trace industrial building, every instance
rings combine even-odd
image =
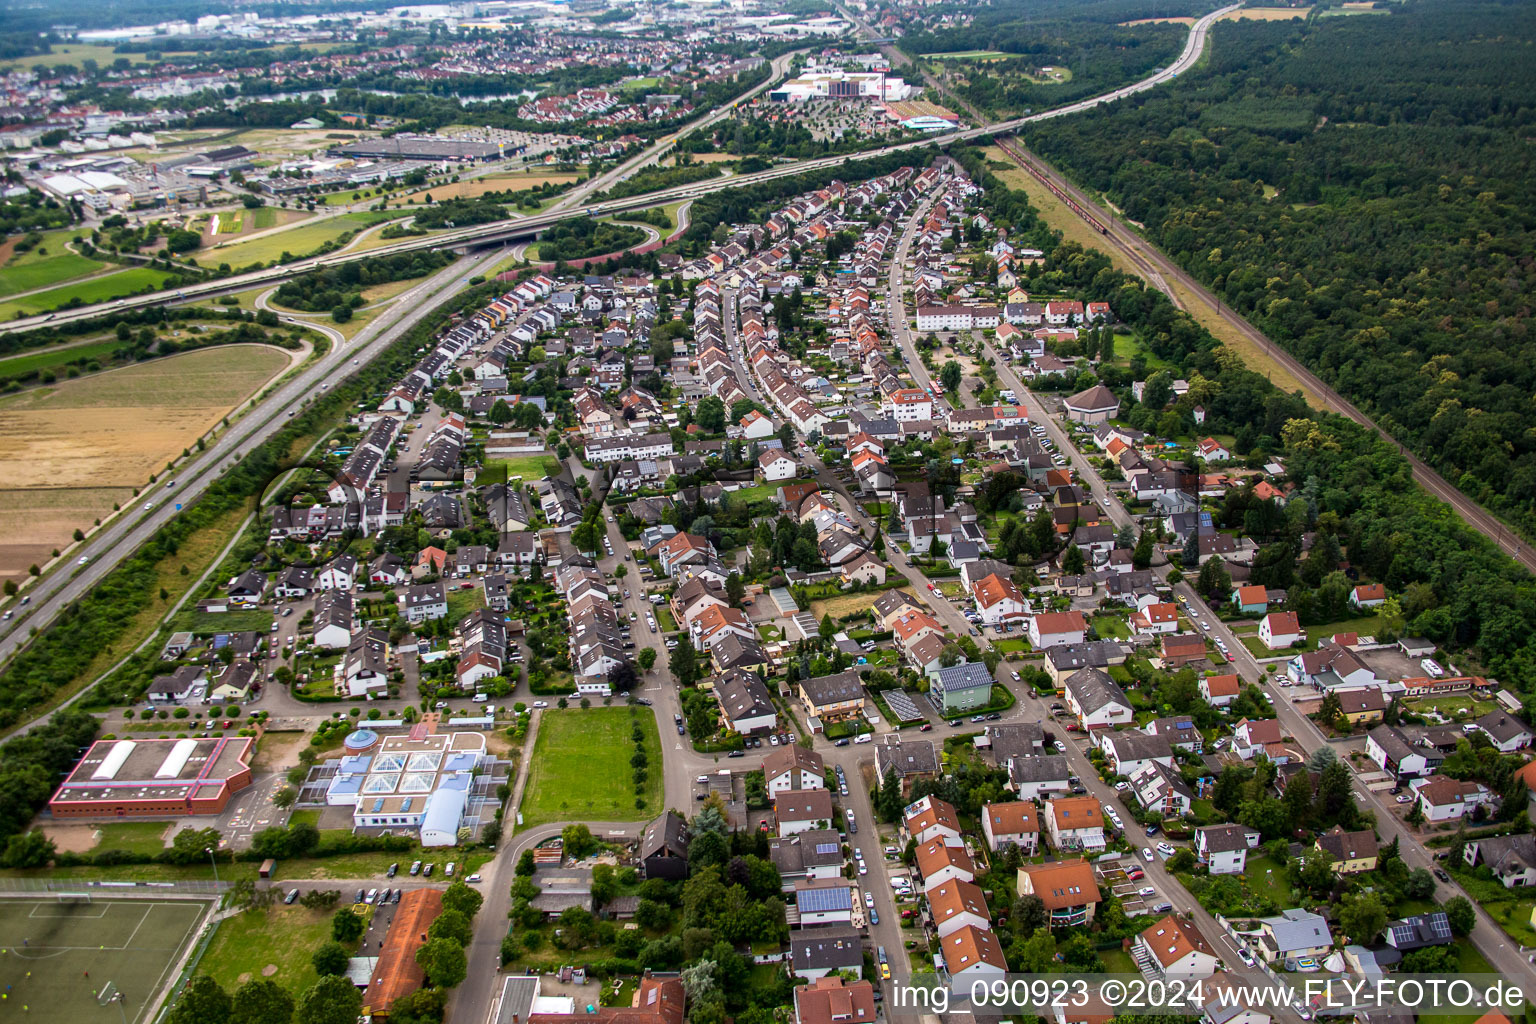
[[[371,753],[343,756],[325,788],[326,805],[353,807],[353,827],[418,831],[422,846],[454,846],[470,807],[476,769],[487,759],[484,734],[469,732],[433,734],[426,725],[417,725],[409,735],[385,737]]]
[[[365,159],[470,162],[495,161],[516,153],[515,149],[509,152],[502,144],[480,142],[433,136],[398,135],[394,137],[362,140],[333,148],[330,152],[335,155]]]
[[[916,94],[918,90],[898,77],[890,77],[878,72],[850,72],[839,69],[808,69],[769,93],[770,101],[796,103],[819,99],[832,99],[888,101],[903,101]]]
[[[251,760],[254,738],[240,736],[177,739],[105,740],[94,742],[50,801],[50,810],[55,818],[108,817],[171,817],[222,812],[231,797],[252,782]]]

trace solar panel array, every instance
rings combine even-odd
[[[838,852],[840,848],[839,844],[835,843],[817,843],[815,846],[815,853],[819,855],[829,855]]]
[[[801,911],[811,913],[832,911],[852,908],[852,898],[849,888],[842,886],[801,890],[797,892],[797,903]]]
[[[1441,944],[1451,941],[1452,935],[1447,915],[1441,911],[1405,919],[1390,925],[1392,935],[1393,945],[1402,948],[1409,948],[1426,943]]]
[[[894,689],[883,691],[882,695],[891,712],[899,721],[909,721],[918,720],[924,717],[917,705],[905,691]]]

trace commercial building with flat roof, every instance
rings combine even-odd
[[[333,148],[331,152],[336,155],[382,160],[461,161],[489,161],[502,159],[504,150],[496,143],[478,142],[441,137],[416,137],[403,135],[387,138],[362,140]]]
[[[94,817],[172,817],[193,814],[214,814],[223,810],[232,795],[252,783],[250,762],[254,738],[242,736],[213,736],[204,738],[103,740],[94,742],[50,801],[50,809],[55,818]]]
[[[353,807],[354,828],[418,829],[422,846],[454,846],[470,803],[475,771],[486,755],[484,734],[473,732],[431,733],[419,725],[410,735],[386,737],[373,752],[342,757],[326,788],[326,804]]]

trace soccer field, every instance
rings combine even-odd
[[[150,900],[97,898],[88,903],[59,903],[56,898],[0,898],[0,995],[0,1019],[55,1024],[122,1024],[117,1005],[99,1003],[101,990],[110,982],[123,996],[122,1009],[130,1024],[139,1024],[210,906],[206,901]]]

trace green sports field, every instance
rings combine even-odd
[[[529,777],[520,808],[524,827],[554,821],[604,822],[652,819],[662,808],[662,768],[660,742],[654,715],[642,707],[633,718],[629,707],[594,707],[589,709],[543,710]],[[636,808],[629,760],[635,749],[630,735],[632,722],[638,722],[645,734],[644,747],[648,762],[648,773],[642,807]]]
[[[157,994],[168,981],[179,957],[193,938],[210,904],[206,901],[130,899],[97,896],[89,903],[60,903],[56,894],[0,899],[0,995],[0,1019],[50,1024],[112,1024],[121,1019],[115,1006],[99,1004],[101,990],[110,982],[123,996],[122,1009],[130,1024],[139,1024]]]

